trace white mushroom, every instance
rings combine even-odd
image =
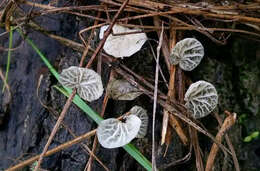
[[[127,81],[128,80],[121,79],[115,80],[117,79],[114,79],[110,81],[107,87],[107,90],[109,97],[115,100],[132,100],[141,95],[143,93],[139,90],[134,86]]]
[[[217,105],[218,103],[218,97],[217,92],[214,86],[211,84],[205,81],[198,81],[194,83],[190,85],[190,86],[185,94],[185,98],[184,99],[186,102],[185,106],[187,107],[187,108],[191,113],[194,118],[199,118],[207,116],[210,112],[212,112]]]
[[[117,58],[122,57],[128,57],[139,51],[147,39],[147,37],[145,33],[135,33],[137,34],[132,33],[134,34],[130,34],[114,36],[111,33],[108,37],[105,43],[103,49],[104,47],[105,52]],[[131,29],[115,24],[113,27],[113,34],[125,33],[134,32],[139,32],[142,30],[138,29]],[[105,26],[101,27],[99,36],[101,40],[102,39],[103,39],[104,32],[108,29],[108,25]]]
[[[136,116],[140,118],[141,122],[140,130],[139,131],[136,137],[139,138],[144,138],[147,132],[148,124],[148,118],[147,111],[141,107],[139,106],[135,106],[131,108],[130,112],[131,114]]]
[[[79,95],[79,96],[85,100],[90,102],[98,99],[103,93],[103,87],[101,77],[94,71],[90,69],[83,68],[74,66],[71,66],[70,68],[64,69],[60,75],[59,82],[64,86],[72,89],[76,88]]]
[[[97,129],[97,135],[99,143],[105,148],[114,148],[121,147],[127,144],[133,140],[137,135],[139,131],[141,125],[141,121],[137,116],[133,115],[126,116],[125,121],[126,122],[122,122],[114,118],[107,119],[102,121],[99,125]]]
[[[170,63],[174,65],[175,65],[179,64],[180,68],[186,71],[190,71],[197,67],[201,61],[204,55],[204,49],[201,43],[197,40],[193,38],[187,38],[178,42],[173,49],[170,56]]]

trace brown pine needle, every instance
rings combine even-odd
[[[105,32],[103,38],[100,42],[92,56],[89,61],[86,67],[89,68],[99,52],[102,48],[105,43],[106,40],[109,35],[112,31],[112,29],[117,20],[117,19],[122,12],[126,6],[129,0],[125,0],[124,2],[118,11],[115,15],[111,23]]]
[[[103,102],[102,109],[102,110],[100,114],[101,117],[104,117],[105,112],[109,97],[108,92],[106,91]],[[92,169],[91,170],[92,166],[93,158],[91,155],[88,161],[84,170],[91,171]],[[94,155],[97,147],[97,145],[98,139],[97,141],[97,137],[96,134],[93,142],[92,149],[93,150],[91,150]],[[111,70],[109,80],[110,82],[114,77],[114,72],[115,71]]]
[[[153,111],[153,115],[152,132],[152,171],[156,171],[157,170],[156,165],[155,147],[155,122],[157,102],[158,85],[159,68],[159,64],[160,50],[162,45],[163,37],[163,22],[162,24],[162,28],[161,33],[159,39],[159,43],[157,47],[157,51],[156,66],[155,77],[154,96]]]
[[[74,139],[65,143],[54,148],[48,151],[44,154],[44,157],[50,156],[51,155],[57,153],[57,152],[70,147],[75,144],[77,144],[81,142],[87,138],[91,137],[91,136],[95,135],[96,131],[96,129],[95,129]],[[13,171],[21,169],[26,166],[32,164],[32,163],[40,158],[40,155],[36,155],[38,156],[33,157],[18,164],[12,167],[7,169],[6,171]]]
[[[237,158],[235,150],[230,139],[228,135],[228,133],[225,134],[225,139],[228,145],[231,152],[232,152],[232,156],[234,164],[236,171],[240,171],[239,163]],[[222,122],[223,122],[218,113],[215,112],[214,114],[216,119],[217,119],[217,120],[220,126],[221,124],[222,126]]]
[[[169,123],[172,128],[175,129],[181,140],[184,145],[188,145],[188,139],[186,135],[183,131],[183,128],[182,130],[180,125],[179,124],[178,126],[179,122],[177,122],[175,117],[172,116],[174,115],[169,115]]]
[[[218,133],[217,134],[215,139],[216,139],[220,144],[225,133],[231,126],[235,124],[236,118],[236,113],[232,113],[234,114],[230,114],[224,121],[224,122],[221,127]],[[205,171],[211,171],[213,167],[215,159],[216,156],[219,149],[219,148],[215,142],[212,146],[211,150],[208,157]]]
[[[196,167],[197,171],[204,171],[204,167],[202,158],[201,153],[201,149],[199,145],[198,136],[197,130],[192,127],[189,126],[189,128],[191,139],[190,137],[191,141],[194,151],[196,159]]]
[[[94,129],[94,130],[88,132],[72,140],[62,144],[48,151],[44,154],[44,157],[46,157],[56,153],[67,148],[71,147],[71,146],[79,143],[90,137],[95,135],[97,130],[98,129]],[[22,162],[4,171],[14,171],[20,169],[21,169],[26,166],[29,165],[40,158],[40,155],[37,155]],[[132,113],[128,112],[117,118],[119,120],[123,119],[124,117]],[[93,155],[92,153],[89,154]]]
[[[66,102],[62,111],[52,131],[46,144],[45,145],[45,146],[42,152],[39,157],[39,159],[35,168],[35,171],[38,171],[39,168],[44,156],[47,151],[50,144],[51,144],[52,140],[54,137],[59,128],[60,125],[65,116],[66,113],[70,106],[70,103],[71,105],[73,99],[76,94],[76,89],[74,89],[72,93]]]

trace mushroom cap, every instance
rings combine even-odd
[[[175,46],[172,51],[169,59],[171,64],[175,65],[179,64],[180,68],[186,71],[190,71],[197,67],[201,61],[204,55],[204,49],[202,45],[197,39],[193,38],[187,38],[178,42]]]
[[[133,140],[137,135],[141,125],[141,121],[137,116],[133,115],[130,115],[125,117],[125,123],[118,120],[119,119],[112,118],[104,120],[100,123],[97,129],[97,135],[99,143],[105,148],[110,148],[108,149],[114,148],[121,147],[127,144]]]
[[[111,33],[108,37],[103,47],[103,48],[107,54],[111,55],[117,58],[124,57],[129,57],[140,50],[143,45],[146,41],[147,37],[145,33],[137,33],[135,34],[130,34],[114,36]],[[135,32],[139,32],[142,30],[138,29],[131,29],[115,24],[112,29],[114,34],[124,33]],[[109,26],[107,25],[102,27],[101,26],[99,37],[101,39],[103,39],[104,33],[107,29]]]
[[[139,138],[144,138],[147,133],[148,123],[149,118],[148,117],[147,112],[146,110],[139,106],[135,106],[131,108],[130,112],[131,114],[136,116],[140,118],[141,122],[141,124],[140,129],[136,137]]]
[[[138,88],[137,88],[131,84],[126,80],[122,79],[113,79],[108,83],[107,90],[109,97],[115,100],[133,100],[142,94],[143,93],[139,91]]]
[[[196,119],[201,118],[206,116],[214,110],[218,103],[218,97],[217,92],[215,88],[212,84],[205,81],[198,81],[194,83],[190,85],[190,86],[185,94],[185,98],[184,99],[186,102],[185,106],[191,113],[194,118]]]
[[[60,75],[59,82],[64,86],[72,89],[76,88],[79,95],[79,96],[85,100],[90,102],[98,99],[103,93],[103,87],[101,78],[99,74],[98,74],[94,71],[90,69],[73,66],[63,70]]]

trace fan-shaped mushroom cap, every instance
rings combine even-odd
[[[115,80],[117,79],[114,79],[110,81],[107,87],[107,90],[109,97],[115,100],[134,100],[134,99],[142,94],[138,89],[127,81],[128,80],[121,79]]]
[[[147,113],[147,111],[141,107],[139,106],[135,106],[131,108],[130,113],[133,115],[135,115],[140,118],[141,122],[140,130],[139,131],[136,137],[139,138],[144,138],[147,132],[148,124],[148,118],[149,120]]]
[[[108,37],[105,43],[103,49],[104,47],[105,52],[117,58],[122,57],[128,57],[132,55],[141,49],[142,45],[146,42],[147,38],[146,34],[144,33],[137,33],[135,34],[130,34],[114,36],[111,33]],[[113,33],[115,34],[124,33],[135,32],[139,32],[142,30],[138,29],[131,29],[115,24],[113,27]],[[108,26],[108,25],[101,27],[99,36],[101,40],[102,39],[105,31],[107,30]]]
[[[180,68],[186,71],[190,71],[197,67],[201,61],[204,55],[204,49],[201,43],[197,40],[193,38],[187,38],[178,42],[173,49],[170,56],[170,63],[174,65],[175,65],[179,64]]]
[[[118,120],[114,118],[107,119],[102,121],[99,125],[97,129],[97,135],[99,142],[103,147],[108,148],[114,148],[121,147],[127,144],[137,136],[135,135],[137,135],[141,125],[141,121],[137,116],[133,115],[128,115],[130,116],[126,116],[126,118],[125,123]]]
[[[59,82],[64,86],[72,89],[76,88],[78,93],[80,97],[87,101],[92,102],[90,101],[97,100],[103,93],[103,87],[101,77],[94,71],[90,69],[83,68],[74,66],[71,66],[70,68],[64,69],[60,75]]]
[[[185,94],[185,98],[184,99],[186,102],[185,106],[186,106],[189,111],[193,114],[192,116],[197,119],[198,118],[204,117],[214,110],[218,103],[218,97],[217,92],[214,86],[211,84],[205,81],[198,81],[194,83],[190,85],[190,86]]]

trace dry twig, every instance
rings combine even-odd
[[[218,133],[217,134],[215,139],[216,139],[220,144],[225,133],[231,126],[235,124],[236,118],[236,113],[231,114],[230,112],[226,111],[225,112],[228,116],[224,121],[224,122],[221,127]],[[212,146],[211,150],[208,157],[205,171],[211,171],[213,167],[215,159],[216,156],[219,149],[219,148],[215,142]]]
[[[159,39],[159,43],[157,47],[157,52],[156,65],[155,78],[154,95],[153,112],[153,121],[152,126],[153,124],[152,135],[152,171],[156,171],[157,169],[156,164],[155,147],[155,122],[157,102],[157,95],[158,87],[159,65],[160,50],[162,46],[163,36],[163,22],[162,24],[162,28],[161,33]]]

